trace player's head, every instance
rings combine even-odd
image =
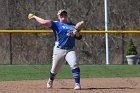
[[[68,14],[66,10],[64,9],[60,9],[62,10],[59,10],[57,14],[58,18],[61,22],[67,22],[68,20],[68,15],[66,14]]]

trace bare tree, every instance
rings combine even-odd
[[[35,20],[29,21],[26,16],[31,12],[43,18],[57,20],[56,16],[57,10],[64,8],[68,11],[70,16],[70,20],[75,23],[82,20],[86,22],[84,29],[89,30],[104,30],[104,0],[29,0],[15,0],[0,0],[0,13],[1,11],[0,20],[1,24],[0,25],[0,29],[23,29],[21,30],[30,29],[50,29],[38,24]],[[54,34],[46,33],[13,33],[11,34],[7,33],[5,34],[1,33],[0,36],[1,43],[0,48],[1,53],[0,58],[6,61],[0,62],[0,63],[4,64],[8,64],[12,59],[13,64],[46,64],[51,62],[52,51],[54,38],[51,36]],[[109,26],[109,30],[134,30],[132,29],[139,30],[140,28],[140,17],[139,8],[140,4],[139,0],[109,0],[108,3]],[[81,41],[77,41],[77,49],[79,61],[82,64],[105,64],[105,39],[104,34],[83,34],[83,38]],[[124,50],[126,45],[126,41],[128,37],[135,38],[134,41],[138,47],[138,52],[140,52],[139,41],[139,36],[130,34],[109,34],[109,44],[110,60],[111,64],[120,64],[125,60],[124,56]],[[4,43],[1,42],[4,41]]]

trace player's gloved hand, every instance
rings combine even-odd
[[[81,21],[77,23],[75,27],[75,29],[73,29],[72,33],[74,37],[78,40],[82,39],[82,35],[80,33],[81,28],[83,27],[84,21]]]
[[[74,38],[78,39],[76,40],[81,40],[82,39],[82,35],[80,33],[76,33],[78,34],[74,35]]]
[[[77,23],[75,27],[76,30],[79,31],[80,31],[83,26],[84,22],[85,21],[81,21]]]
[[[80,32],[81,28],[83,27],[84,21],[79,21],[81,22],[78,22],[72,32],[73,35],[75,35]]]

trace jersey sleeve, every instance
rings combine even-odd
[[[55,41],[57,41],[57,33],[59,32],[58,25],[58,21],[52,21],[52,26],[50,27],[49,28],[53,30],[55,37]]]
[[[52,29],[54,33],[57,33],[58,31],[58,21],[52,21],[52,26],[49,28]]]

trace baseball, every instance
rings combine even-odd
[[[32,19],[33,14],[31,13],[28,14],[28,19]]]

